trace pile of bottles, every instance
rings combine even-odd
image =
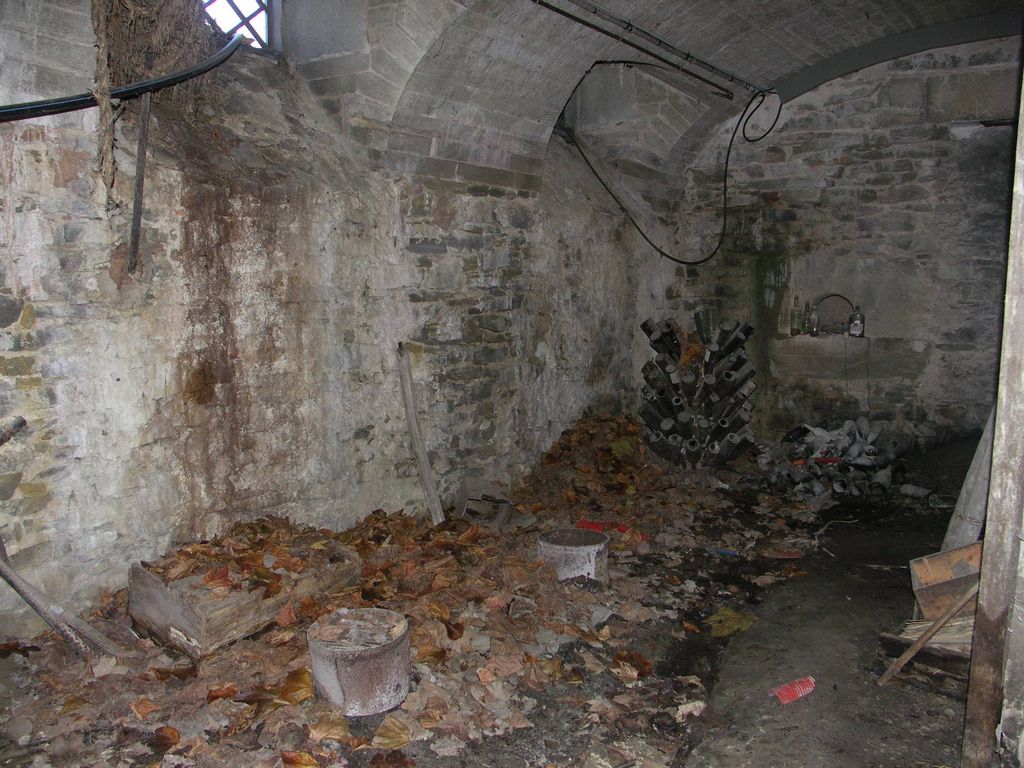
[[[789,318],[790,336],[805,335],[818,336],[821,331],[817,302],[812,305],[808,300],[801,310],[800,306],[799,297],[794,295],[794,303],[790,311]],[[865,316],[859,305],[855,305],[854,310],[849,316],[847,331],[847,335],[857,337],[863,337],[865,332]]]

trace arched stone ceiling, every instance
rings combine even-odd
[[[401,134],[421,137],[421,157],[434,162],[419,165],[418,171],[516,186],[513,176],[489,175],[478,169],[502,169],[511,174],[538,174],[550,132],[578,81],[596,61],[608,59],[644,59],[637,51],[527,0],[474,0],[438,35],[407,78],[393,114],[393,127]],[[795,73],[874,42],[932,26],[1016,9],[1020,0],[778,0],[773,2],[702,0],[605,0],[602,5],[706,61],[767,88]],[[563,0],[552,0],[553,4],[583,16],[587,13]],[[737,88],[736,103],[746,103],[746,93]],[[679,126],[680,136],[690,126]],[[694,93],[709,91],[702,85]]]
[[[536,187],[551,129],[580,78],[599,60],[645,60],[644,54],[528,0],[353,0],[340,10],[335,0],[290,0],[285,6],[286,51],[327,107],[347,126],[362,121],[382,129],[387,138],[373,140],[383,166],[410,172],[524,188]],[[790,96],[825,79],[883,60],[927,48],[1019,32],[1021,12],[1018,0],[781,0],[772,3],[708,0],[602,0],[605,7],[719,67],[767,88],[779,84]],[[670,153],[638,145],[627,160],[649,166],[660,157],[669,157],[677,168],[704,130],[741,109],[748,93],[738,88],[733,103],[709,95],[708,85],[663,70],[643,69],[644,97],[652,103],[652,87],[683,94],[696,108],[672,109],[676,97],[666,95],[664,111],[648,128],[658,133],[655,144],[674,146]],[[584,134],[590,129],[600,144],[603,127],[590,121],[595,113],[574,108],[574,126]],[[544,0],[614,31],[614,27],[565,0]],[[580,93],[601,89],[594,76]],[[609,93],[604,101],[629,97],[629,93]],[[943,28],[944,38],[929,32]],[[622,146],[622,136],[610,142]]]

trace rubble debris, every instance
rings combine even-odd
[[[460,485],[454,505],[453,515],[455,519],[463,519],[467,518],[484,523],[499,531],[504,529],[513,521],[514,505],[502,488],[493,482],[474,478],[465,478]],[[517,518],[514,523],[521,526],[523,521]]]
[[[750,398],[758,386],[753,380],[755,372],[743,347],[755,330],[752,326],[726,320],[713,328],[706,328],[707,316],[699,311],[695,316],[701,333],[691,334],[681,330],[674,318],[657,322],[650,318],[640,325],[657,357],[643,365],[641,372],[645,382],[641,390],[643,400],[639,414],[645,423],[644,437],[654,451],[670,461],[690,467],[720,467],[755,441],[749,426],[753,405]]]
[[[895,462],[907,453],[915,443],[913,435],[905,426],[882,420],[871,421],[864,416],[854,420],[847,420],[838,428],[830,430],[805,424],[792,428],[777,445],[763,445],[757,461],[770,486],[782,490],[789,490],[808,499],[815,499],[819,510],[830,504],[833,498],[846,496],[859,497],[889,495],[895,488],[910,498],[928,498],[932,491],[910,484],[899,484],[894,481]]]

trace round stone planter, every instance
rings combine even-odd
[[[559,581],[582,576],[602,582],[608,581],[607,556],[607,546],[610,538],[605,534],[597,531],[573,528],[551,530],[538,537],[537,545],[538,557],[554,566],[558,574]]]
[[[408,694],[410,679],[410,653],[408,620],[394,611],[375,608],[341,609],[322,618],[310,626],[307,633],[314,683],[318,693],[347,716],[360,716],[381,713],[398,706]]]

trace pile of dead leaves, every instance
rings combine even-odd
[[[142,564],[148,571],[159,576],[167,583],[201,575],[200,582],[213,590],[234,591],[261,590],[264,598],[279,594],[283,586],[281,578],[301,573],[308,568],[316,569],[343,558],[336,532],[294,524],[286,518],[267,516],[251,522],[234,524],[225,534],[210,541],[183,546],[155,562]]]
[[[659,671],[657,659],[696,636],[723,643],[726,634],[750,627],[746,605],[763,585],[796,574],[794,565],[764,560],[762,549],[800,546],[801,534],[786,523],[786,501],[766,493],[740,505],[715,478],[691,482],[645,454],[634,423],[628,418],[593,418],[567,431],[512,497],[537,520],[530,528],[500,535],[461,519],[434,526],[424,519],[375,511],[352,529],[338,533],[270,517],[235,526],[214,541],[187,546],[147,566],[166,581],[190,578],[223,590],[260,590],[268,596],[288,587],[291,575],[330,566],[335,546],[353,548],[362,558],[361,581],[352,587],[288,602],[273,628],[219,650],[196,666],[169,650],[143,640],[140,657],[86,664],[51,637],[29,647],[11,646],[13,701],[0,717],[9,745],[0,749],[0,759],[42,754],[61,765],[270,766],[405,766],[446,760],[490,737],[548,729],[560,718],[582,717],[574,727],[608,760],[654,760],[636,745],[638,737],[659,754],[671,756],[682,734],[703,711],[706,694],[698,676]],[[339,607],[389,608],[408,617],[413,657],[412,690],[401,706],[382,718],[345,718],[314,694],[305,631],[313,620]],[[550,567],[536,560],[535,541],[544,530],[579,525],[605,530],[611,538],[608,582],[558,581]],[[124,600],[113,600],[104,615],[108,623],[125,624]],[[742,621],[720,610],[732,602]],[[527,741],[544,749],[543,737]]]

